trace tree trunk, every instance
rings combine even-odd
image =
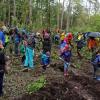
[[[59,30],[60,26],[59,28],[60,22],[59,24],[60,18],[60,0],[59,0],[57,8],[57,27]]]
[[[8,2],[9,7],[8,5],[8,10],[9,8],[8,13],[9,11],[8,15],[8,25],[11,26],[11,17],[10,13],[11,15],[10,4],[10,0]]]
[[[32,0],[30,0],[29,3],[29,23],[32,24]]]
[[[43,9],[42,5],[42,3],[43,5],[42,0],[41,1],[41,19],[40,23],[41,21],[41,26],[43,26],[43,14],[42,7]]]
[[[62,10],[61,19],[61,28],[62,30],[63,23],[64,11],[64,6],[65,0],[63,0]]]
[[[47,7],[46,5],[47,9],[47,27],[50,31],[50,0],[47,0]]]
[[[67,33],[69,31],[70,21],[71,10],[71,6],[72,0],[69,0],[69,4],[67,10],[68,8],[67,13],[67,20],[66,29]]]
[[[14,4],[14,11],[13,14],[15,18],[16,16],[16,0],[13,0]]]

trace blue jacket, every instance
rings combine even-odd
[[[64,42],[60,44],[60,49],[64,48],[66,46],[66,42]]]
[[[93,60],[93,64],[96,64],[100,66],[100,54],[98,55],[96,55],[96,57],[94,61]]]
[[[41,58],[42,64],[44,65],[48,65],[50,62],[50,56],[45,55],[47,54],[42,53]]]
[[[5,37],[3,32],[1,30],[0,32],[0,39],[2,42],[4,46],[5,43]]]
[[[70,62],[71,55],[71,51],[66,51],[61,54],[61,58],[63,58],[66,62]]]

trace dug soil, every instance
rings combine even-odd
[[[29,95],[30,94],[25,94],[19,97],[13,99],[16,100],[100,100],[100,82],[95,80],[91,77],[91,74],[92,72],[88,70],[90,69],[92,69],[88,67],[86,71],[86,66],[90,66],[88,62],[86,63],[88,64],[83,65],[84,68],[79,69],[72,67],[75,65],[71,65],[70,69],[69,70],[69,76],[65,77],[63,75],[63,65],[59,60],[59,62],[51,64],[51,65],[47,70],[45,74],[46,76],[47,83],[45,87],[36,92]]]
[[[72,59],[72,63],[70,67],[69,68],[69,75],[66,77],[64,77],[63,72],[63,62],[57,59],[57,60],[54,59],[51,64],[47,69],[45,73],[42,73],[42,68],[37,65],[36,66],[34,70],[29,72],[24,72],[22,71],[23,67],[20,66],[20,62],[19,58],[13,58],[12,64],[10,72],[6,76],[5,74],[4,85],[4,96],[0,98],[0,100],[100,100],[100,81],[95,80],[92,78],[93,70],[92,66],[89,61],[88,59],[78,59],[75,55]],[[30,83],[31,83],[37,80],[41,75],[45,75],[46,77],[46,83],[45,87],[34,93],[30,94],[28,94],[26,90],[26,86]]]

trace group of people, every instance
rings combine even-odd
[[[1,27],[0,32],[0,95],[3,95],[2,86],[3,88],[3,81],[4,73],[7,72],[6,68],[7,70],[6,62],[8,61],[6,55],[13,55],[13,53],[15,57],[19,58],[20,55],[22,57],[21,64],[22,65],[24,69],[22,71],[24,72],[34,69],[35,63],[34,65],[34,60],[36,55],[35,54],[37,47],[36,49],[37,42],[42,42],[42,45],[40,49],[41,53],[40,52],[41,58],[41,63],[43,71],[43,73],[46,69],[46,68],[50,63],[51,46],[51,40],[50,31],[46,30],[45,29],[42,33],[42,35],[38,33],[34,33],[26,34],[28,33],[24,30],[22,30],[21,34],[17,28],[10,29],[9,32],[2,31],[4,30]],[[40,46],[39,44],[38,46]],[[9,54],[8,52],[9,50]]]
[[[60,58],[63,62],[64,60],[64,73],[65,77],[68,73],[66,72],[68,72],[68,68],[70,64],[70,60],[72,56],[72,51],[75,47],[76,49],[78,58],[81,59],[83,58],[82,53],[83,52],[81,52],[84,47],[87,47],[87,51],[91,52],[92,56],[91,57],[91,63],[93,66],[93,70],[94,68],[93,73],[93,77],[95,78],[97,77],[96,72],[100,67],[100,38],[98,38],[90,36],[87,37],[86,34],[88,33],[83,33],[79,32],[75,35],[70,32],[68,33],[62,32],[64,33],[59,34],[59,36],[60,38],[57,39],[58,36],[56,35],[55,34],[55,38],[56,36],[55,41],[59,41],[60,40]],[[90,32],[89,34],[91,34]]]
[[[0,95],[4,94],[3,93],[2,88],[3,82],[3,78],[4,74],[6,71],[6,61],[8,60],[6,56],[5,55],[5,51],[7,55],[6,49],[10,48],[9,49],[10,54],[13,55],[13,50],[16,57],[19,57],[21,54],[22,59],[21,63],[24,68],[23,71],[28,71],[34,69],[35,64],[34,62],[35,58],[39,56],[40,55],[41,60],[40,60],[43,71],[43,73],[45,72],[47,68],[50,64],[51,60],[51,51],[53,42],[53,40],[55,44],[59,46],[59,59],[63,61],[64,65],[64,76],[66,77],[68,74],[68,69],[70,65],[71,61],[72,53],[72,51],[75,47],[76,45],[77,54],[80,60],[81,58],[82,60],[82,56],[80,52],[83,47],[86,46],[87,46],[90,52],[92,52],[93,55],[91,59],[91,62],[93,66],[94,70],[94,77],[96,77],[96,72],[97,70],[100,66],[100,49],[96,50],[94,50],[98,47],[100,47],[98,44],[99,43],[100,45],[100,38],[98,41],[93,37],[86,38],[84,34],[80,32],[77,33],[77,35],[75,35],[70,32],[66,33],[67,32],[63,32],[57,31],[58,32],[54,35],[52,35],[52,33],[48,30],[43,30],[40,34],[39,32],[27,34],[28,33],[24,30],[23,29],[20,33],[19,30],[16,28],[10,29],[9,32],[3,31],[2,27],[1,29],[0,27]],[[41,52],[40,53],[38,56],[36,53],[37,50]],[[39,44],[42,43],[42,45]],[[57,47],[56,49],[58,49]],[[38,44],[40,45],[37,45]]]

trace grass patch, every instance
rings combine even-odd
[[[46,82],[45,76],[40,76],[38,80],[33,83],[28,84],[26,88],[28,93],[30,94],[34,92],[36,92],[45,86]]]

